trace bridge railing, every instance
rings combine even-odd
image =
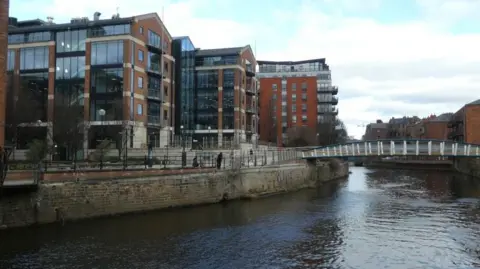
[[[342,157],[369,156],[461,156],[480,157],[480,145],[459,143],[451,141],[429,140],[379,140],[377,141],[364,141],[321,147],[303,152],[302,158]]]

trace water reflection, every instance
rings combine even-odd
[[[252,201],[238,201],[221,205],[215,205],[104,219],[84,221],[63,226],[53,225],[21,230],[4,231],[0,233],[0,268],[355,268],[475,268],[480,266],[478,255],[480,232],[480,182],[457,175],[432,172],[389,170],[371,170],[353,166],[349,182],[341,181],[326,185],[316,190],[309,190]]]

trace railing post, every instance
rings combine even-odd
[[[380,141],[380,143],[381,155],[384,155],[384,152],[383,141]]]
[[[476,155],[478,158],[479,154],[479,148],[480,147],[476,146]]]
[[[403,142],[403,155],[407,155],[407,142],[405,139]]]
[[[364,151],[366,156],[370,155],[369,154],[368,150],[368,146],[370,143],[365,142],[364,145]]]
[[[314,153],[315,157],[318,157],[317,150],[318,149],[314,149]]]
[[[372,149],[371,142],[368,142],[368,144],[369,154],[372,155]]]
[[[358,155],[361,155],[360,148],[360,146],[357,142],[356,147],[357,145],[357,151]]]
[[[394,141],[390,141],[390,155],[393,155],[391,156],[395,155],[395,143]]]
[[[327,156],[330,157],[330,149],[328,146],[326,149],[327,153]]]
[[[339,155],[342,156],[343,154],[342,150],[342,146],[341,145],[337,146],[339,147]]]
[[[416,142],[416,155],[418,156],[420,152],[419,143],[418,139]]]
[[[468,145],[467,148],[467,156],[470,156],[471,146],[472,145]]]
[[[467,156],[467,145],[464,145],[464,156]]]
[[[453,146],[453,155],[456,156],[458,152],[458,143],[454,143]]]
[[[337,151],[336,146],[333,147],[334,151],[334,155],[337,156]]]
[[[445,146],[445,142],[441,142],[440,145],[440,155],[443,156],[444,156]]]
[[[344,145],[345,149],[345,155],[349,156],[347,155],[349,155],[348,146],[349,145]]]
[[[428,155],[432,155],[432,141],[428,141]]]
[[[379,157],[380,153],[380,141],[377,141],[377,154]]]

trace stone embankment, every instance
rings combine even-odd
[[[44,180],[33,192],[4,195],[0,203],[0,224],[3,228],[28,226],[34,224],[58,222],[160,209],[174,207],[215,203],[225,200],[247,198],[253,198],[297,190],[316,186],[330,180],[348,176],[348,164],[334,160],[325,162],[281,164],[283,165],[223,170],[178,170],[157,174],[151,171],[88,172],[74,175],[67,175],[49,180]],[[109,173],[107,177],[101,173]]]

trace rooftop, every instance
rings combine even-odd
[[[311,59],[298,61],[272,61],[260,60],[256,62],[260,65],[264,64],[273,65],[294,65],[299,64],[312,63],[319,62],[323,64],[326,64],[326,59],[324,58],[319,58],[315,59]]]
[[[241,51],[246,47],[244,46],[242,47],[220,48],[216,49],[198,49],[196,56],[201,57],[205,57],[224,56],[239,55]]]

